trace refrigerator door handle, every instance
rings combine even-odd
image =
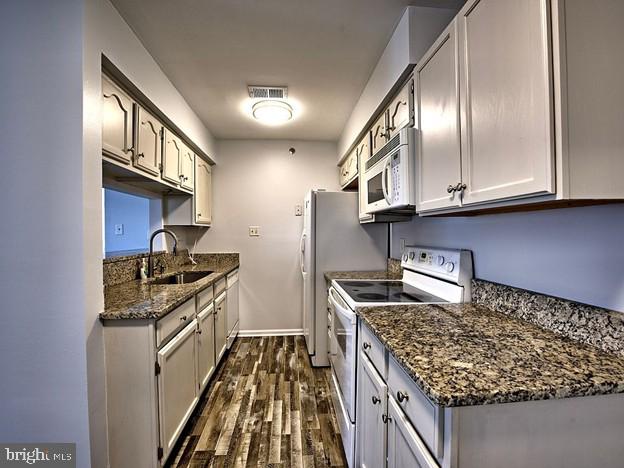
[[[302,273],[306,273],[305,268],[305,246],[306,234],[302,232],[300,243],[300,268]]]

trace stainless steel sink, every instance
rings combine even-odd
[[[185,272],[172,275],[148,280],[150,284],[165,285],[177,285],[193,283],[201,279],[206,277],[212,273],[212,271],[197,271],[193,272]]]

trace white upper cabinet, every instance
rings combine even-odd
[[[133,100],[116,86],[106,77],[102,75],[102,146],[103,154],[116,159],[127,164],[131,163],[134,149],[133,130],[134,126],[135,104]]]
[[[177,136],[167,129],[164,129],[162,164],[162,179],[174,184],[180,184],[180,164],[182,153],[182,142]]]
[[[469,0],[457,16],[460,56],[460,79],[462,158],[463,203],[468,204],[527,196],[554,192],[554,153],[550,45],[549,0]]]
[[[195,157],[195,189],[194,193],[195,207],[195,224],[201,224],[210,225],[212,218],[212,175],[211,166],[200,157]]]
[[[423,58],[416,69],[416,98],[418,109],[418,125],[420,137],[418,148],[417,166],[418,194],[417,211],[454,207],[460,204],[459,194],[454,190],[449,190],[449,186],[454,187],[461,181],[461,158],[459,100],[459,85],[456,23],[454,20]]]
[[[155,176],[160,176],[160,168],[162,152],[162,133],[163,127],[159,120],[143,108],[138,105],[137,134],[136,142],[137,146],[137,152],[134,159],[134,166]]]
[[[388,106],[388,138],[391,138],[399,133],[401,129],[414,123],[413,79],[410,79],[398,93]]]
[[[195,156],[192,150],[182,143],[183,148],[181,153],[179,178],[181,187],[191,191],[193,191],[194,187],[194,178]]]

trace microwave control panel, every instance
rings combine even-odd
[[[399,203],[401,198],[401,180],[402,178],[400,173],[401,169],[401,159],[400,152],[398,151],[391,156],[391,190],[392,188],[391,198],[393,203]]]

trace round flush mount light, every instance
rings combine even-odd
[[[276,100],[262,100],[253,104],[252,109],[252,114],[255,119],[264,124],[269,125],[280,125],[292,119],[293,115],[293,109],[287,102]]]

